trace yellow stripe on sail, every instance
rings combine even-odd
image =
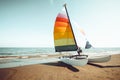
[[[55,40],[62,39],[66,39],[64,38],[69,39],[74,39],[72,33],[70,31],[69,34],[63,33],[58,33],[54,34],[54,38]]]
[[[75,45],[74,39],[58,39],[60,40],[56,40],[54,41],[55,45],[55,46],[59,46],[70,45]]]

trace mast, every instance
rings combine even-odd
[[[72,31],[74,40],[77,47],[78,49],[78,47],[75,37],[72,26],[69,16],[66,5],[66,2],[64,5],[66,13],[67,13],[67,15],[70,25],[70,27]]]

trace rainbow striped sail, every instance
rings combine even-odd
[[[69,51],[76,51],[77,50],[77,46],[75,42],[74,35],[72,31],[72,29],[70,25],[70,21],[66,13],[59,13],[56,18],[56,19],[54,27],[54,38],[55,50],[56,52]]]

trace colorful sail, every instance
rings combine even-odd
[[[60,13],[57,15],[54,27],[54,38],[55,50],[56,52],[67,51],[76,51],[77,49],[77,48],[74,37],[71,26],[70,25],[70,20],[68,18],[66,13],[64,12],[65,13]]]

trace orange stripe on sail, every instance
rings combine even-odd
[[[56,21],[55,23],[55,27],[64,27],[68,26],[68,23],[62,22],[60,22]]]
[[[71,32],[72,35],[72,32],[70,26],[71,25],[65,26],[58,26],[58,25],[54,27],[54,32],[57,32],[55,33],[60,32],[66,32],[67,35],[67,32]]]
[[[66,31],[67,32],[71,32],[71,33],[73,36],[72,31],[70,27],[70,24],[68,24]]]
[[[54,27],[54,32],[55,34],[58,33],[62,33],[60,32],[65,33],[66,29],[66,27]],[[58,34],[58,36],[59,36],[59,35]]]

